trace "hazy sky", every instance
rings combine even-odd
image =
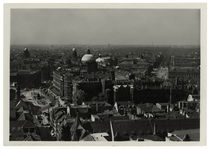
[[[112,9],[13,9],[11,12],[11,44],[139,44],[146,45],[144,44],[163,45],[200,45],[200,14],[199,10],[193,10],[187,9],[183,10],[161,9]]]

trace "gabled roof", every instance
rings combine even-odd
[[[96,141],[93,136],[89,135],[88,135],[84,137],[81,141]]]
[[[180,138],[185,139],[183,138],[187,135],[189,135],[190,139],[190,140],[195,141],[199,141],[200,139],[200,129],[190,129],[186,130],[177,130],[172,132],[172,134],[174,134]]]
[[[17,111],[17,112],[22,113],[29,113],[29,111],[27,109],[26,111],[24,107],[20,107]]]
[[[17,120],[20,121],[22,121],[29,120],[29,121],[33,119],[32,115],[28,113],[23,113],[25,112],[21,113],[21,115],[19,116]]]
[[[18,118],[17,120],[20,121],[25,121],[26,119],[25,115],[26,114],[22,113],[21,114]]]
[[[21,107],[16,111],[19,112],[23,112],[24,111],[23,107]]]

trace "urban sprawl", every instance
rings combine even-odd
[[[94,45],[26,45],[22,46],[18,45],[12,45],[10,52],[10,121],[9,125],[10,131],[10,141],[200,141],[200,47],[186,46],[164,46]]]

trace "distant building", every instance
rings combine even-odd
[[[168,80],[168,76],[169,70],[167,67],[162,67],[154,69],[153,68],[153,72],[152,72],[157,78],[165,80]]]
[[[200,126],[200,120],[198,119],[156,119],[150,120],[152,119],[146,119],[132,120],[126,119],[128,120],[114,120],[112,121],[113,131],[114,140],[117,141],[124,141],[129,140],[129,136],[134,136],[137,138],[141,138],[147,140],[160,141],[160,138],[163,142],[165,140],[165,136],[160,137],[156,138],[156,134],[161,134],[169,132],[177,131],[177,130],[198,129]],[[98,133],[107,132],[110,134],[110,121],[97,121],[95,122],[90,122],[91,127],[90,131],[94,133]],[[167,123],[167,128],[166,126]]]
[[[156,117],[154,116],[159,113],[163,113],[166,111],[157,107],[157,106],[150,103],[144,103],[146,104],[141,104],[137,105],[137,113],[138,115],[142,115],[147,118]]]
[[[134,83],[134,90],[133,99],[135,103],[149,103],[147,102],[154,103],[164,103],[169,102],[171,95],[172,103],[174,103],[180,100],[186,100],[189,90],[183,87],[180,88],[172,87],[171,91],[170,89],[170,85],[166,85],[166,82],[162,80],[135,80]]]
[[[111,57],[101,57],[101,55],[98,55],[100,56],[96,59],[96,63],[97,63],[99,67],[105,67],[110,65],[111,61]]]
[[[169,107],[169,103],[156,103],[157,108],[158,108],[166,112],[167,112]]]
[[[175,69],[169,71],[169,78],[173,80],[176,80],[178,78],[183,80],[192,81],[190,82],[195,83],[199,85],[200,79],[200,69],[196,68],[191,68],[191,67],[189,68],[181,67],[178,67],[174,68]]]
[[[200,64],[200,59],[199,57],[195,57],[179,56],[171,56],[171,64],[172,68],[177,67],[198,67]]]
[[[188,101],[179,101],[178,104],[178,108],[184,110],[184,109],[187,110],[197,111],[197,107],[198,108],[200,107],[198,106],[200,103],[200,101],[190,100],[186,100]]]
[[[22,88],[39,88],[41,84],[41,73],[42,72],[38,71],[22,70],[20,72],[19,70],[17,74],[16,78],[17,76],[17,81],[18,85]]]
[[[133,101],[132,96],[133,98],[133,86],[128,84],[124,84],[126,85],[115,85],[113,86],[114,90],[114,101]]]
[[[54,90],[53,90],[57,95],[65,98],[70,101],[73,99],[71,99],[72,97],[72,84],[73,74],[71,73],[63,73],[62,70],[57,70],[53,72],[53,84]]]
[[[102,100],[107,99],[106,96],[106,90],[109,89],[111,90],[113,85],[111,81],[110,80],[106,80],[102,79],[100,80],[83,80],[73,81],[73,92],[76,92],[76,90],[80,89],[84,91],[86,94],[86,96],[85,101],[89,101],[94,100],[95,97],[98,100]],[[105,96],[104,97],[100,97],[100,95],[101,93],[101,96]]]
[[[24,48],[24,52],[23,50],[24,56],[25,58],[29,58],[30,56],[30,54],[28,48]]]
[[[89,73],[98,71],[97,70],[97,64],[93,55],[91,54],[87,54],[83,55],[83,56],[81,60],[82,64],[85,66],[86,66],[88,74]]]
[[[41,69],[41,82],[47,81],[51,80],[51,71],[49,66],[42,66]]]

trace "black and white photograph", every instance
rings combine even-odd
[[[201,75],[202,65],[202,52],[206,50],[201,47],[202,14],[200,5],[194,8],[172,7],[156,8],[126,7],[121,7],[63,7],[39,7],[10,7],[8,16],[9,24],[8,61],[8,94],[8,110],[8,142],[73,142],[83,143],[91,142],[136,143],[140,145],[145,142],[175,143],[186,142],[198,143],[205,140],[201,133],[201,126],[204,131],[205,125],[201,124],[201,119],[205,119],[205,108],[201,106],[206,102],[205,93],[205,88],[201,80],[206,75]]]

